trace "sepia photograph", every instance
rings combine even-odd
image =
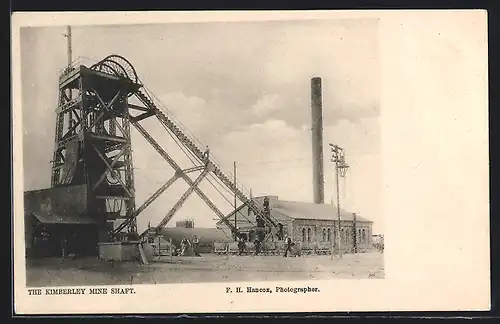
[[[13,219],[15,311],[20,314],[96,314],[310,312],[486,310],[490,308],[487,21],[484,11],[366,11],[224,12],[131,12],[19,13],[13,16],[12,84],[13,142]]]
[[[350,278],[384,278],[383,217],[380,209],[381,197],[378,19],[349,19],[345,20],[192,23],[143,25],[41,27],[20,29],[23,83],[23,126],[26,269],[27,286],[182,283],[191,282]]]

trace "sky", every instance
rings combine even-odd
[[[373,233],[383,233],[380,150],[380,61],[378,45],[378,21],[373,19],[206,23],[103,26],[72,26],[73,59],[79,58],[83,63],[94,62],[111,54],[121,54],[133,64],[142,82],[158,99],[156,104],[182,122],[182,127],[210,148],[212,154],[221,164],[222,169],[231,171],[236,160],[238,182],[255,195],[275,195],[284,200],[313,202],[310,103],[310,79],[318,75],[323,81],[324,165],[325,169],[325,202],[330,203],[335,194],[333,165],[330,161],[329,142],[345,148],[346,160],[350,167],[347,176],[340,181],[341,207],[374,221]],[[50,187],[50,163],[54,142],[58,75],[67,63],[67,43],[65,26],[27,28],[21,30],[21,68],[22,74],[24,179],[25,191]],[[134,129],[132,134],[137,206],[143,201],[172,176],[173,170]],[[139,230],[159,222],[187,187],[180,179],[138,217]],[[184,218],[193,218],[197,227],[213,227],[217,217],[194,193],[170,222],[169,226]],[[161,126],[153,120],[144,120],[143,125],[183,167],[190,167],[189,162]],[[219,187],[224,197],[205,180],[200,186],[224,213],[231,211],[233,198]]]

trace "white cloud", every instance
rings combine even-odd
[[[267,94],[259,98],[259,99],[253,106],[252,104],[252,109],[253,113],[260,117],[267,115],[273,112],[281,109],[282,107],[281,97],[277,94]]]
[[[284,138],[292,137],[296,135],[298,130],[287,124],[284,120],[274,119],[269,119],[263,123],[253,124],[248,127],[248,130],[252,130],[258,133],[252,135],[257,135],[264,137],[267,135],[274,135],[277,137],[286,137]]]
[[[300,140],[300,134],[307,134],[301,130],[288,125],[284,120],[274,119],[269,119],[262,123],[253,124],[231,132],[226,135],[221,145],[224,151],[228,153],[231,157],[238,158],[237,160],[254,161],[258,159],[262,160],[264,158],[271,159],[288,154],[284,150],[290,145]]]
[[[360,20],[341,25],[327,22],[309,25],[291,25],[278,30],[274,35],[277,39],[271,50],[266,53],[266,74],[270,83],[283,85],[290,84],[298,84],[300,89],[308,89],[311,77],[318,76],[322,77],[325,104],[331,108],[338,103],[353,101],[359,104],[378,102],[379,90],[377,86],[379,82],[379,67],[377,43],[377,29],[374,23]]]
[[[167,111],[173,113],[175,119],[180,120],[182,124],[190,130],[194,131],[198,131],[202,130],[210,119],[206,100],[203,98],[195,96],[186,96],[184,93],[178,92],[169,93],[158,96],[161,103],[157,103],[161,106],[163,105],[169,110]]]
[[[324,127],[324,139],[325,143],[331,142],[342,147],[346,150],[346,154],[355,154],[376,153],[380,153],[380,131],[379,118],[362,118],[353,123],[346,119],[340,120],[337,123]]]

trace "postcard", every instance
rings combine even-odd
[[[141,314],[164,313],[392,311],[489,310],[490,304],[487,13],[479,10],[399,11],[276,11],[15,13],[12,18],[14,209],[13,217],[15,310],[16,314]]]

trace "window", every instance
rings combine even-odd
[[[307,242],[311,242],[311,228],[308,228],[307,231]]]
[[[302,242],[306,242],[307,240],[306,233],[306,229],[304,228],[302,228]]]
[[[322,231],[323,233],[323,242],[326,242],[327,240],[327,235],[326,230],[324,227]]]
[[[367,240],[366,239],[366,233],[364,228],[362,231],[362,243],[365,244]]]
[[[331,231],[329,227],[327,230],[327,238],[328,242],[331,242]]]

